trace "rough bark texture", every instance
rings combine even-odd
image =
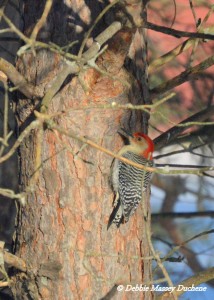
[[[34,186],[34,190],[28,197],[26,207],[20,207],[16,247],[16,254],[27,262],[28,268],[27,277],[17,275],[15,285],[13,289],[16,299],[99,299],[107,295],[116,299],[151,299],[150,291],[145,294],[133,292],[117,292],[115,285],[132,283],[134,285],[151,281],[151,260],[141,260],[140,257],[148,257],[150,252],[146,237],[142,208],[130,219],[129,223],[124,225],[118,230],[113,225],[107,232],[107,222],[112,209],[113,194],[109,184],[109,177],[112,158],[103,153],[72,139],[62,135],[57,132],[46,129],[43,136],[42,145],[42,166],[39,171],[39,177]],[[49,109],[48,113],[67,112],[55,118],[59,126],[80,136],[86,136],[102,146],[117,152],[123,143],[117,132],[121,124],[129,122],[130,114],[120,110],[89,109],[85,110],[83,106],[100,104],[104,105],[113,102],[126,103],[130,102],[128,96],[129,92],[120,82],[101,75],[92,69],[88,69],[81,77],[88,89],[86,93],[77,77],[72,77],[54,98]],[[36,82],[43,90],[53,78],[61,66],[57,55],[46,52],[41,52],[34,58],[25,57],[28,63],[28,69],[21,68],[30,82]],[[20,151],[21,185],[24,190],[28,186],[35,169],[35,158],[38,145],[37,132],[34,132],[22,145]],[[114,56],[110,49],[102,58],[99,63],[121,79],[130,81],[129,75],[122,66],[125,56],[118,65],[113,62],[120,61],[120,51]],[[22,128],[34,109],[34,104],[22,99],[18,107],[20,124]],[[112,44],[116,44],[117,37]],[[29,108],[27,114],[25,107]]]

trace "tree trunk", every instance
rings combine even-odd
[[[140,207],[128,223],[123,225],[118,229],[112,225],[107,232],[108,219],[112,210],[113,194],[109,184],[110,167],[113,158],[104,153],[67,136],[56,130],[44,128],[43,135],[40,128],[31,132],[30,136],[24,140],[20,148],[20,178],[22,190],[28,190],[26,205],[19,209],[17,234],[16,239],[16,254],[27,262],[27,276],[21,276],[17,274],[13,292],[16,299],[99,299],[105,296],[115,299],[151,299],[151,292],[142,293],[117,291],[116,286],[122,284],[125,288],[127,284],[137,285],[151,282],[151,260],[142,258],[150,256],[150,251],[146,236],[142,208]],[[103,75],[92,69],[87,69],[80,75],[80,79],[76,77],[69,78],[60,91],[53,99],[47,114],[56,114],[54,120],[60,128],[73,132],[78,136],[85,136],[105,148],[117,152],[124,143],[117,132],[122,123],[125,127],[129,122],[141,122],[122,109],[118,110],[98,108],[85,109],[89,106],[104,105],[114,102],[122,104],[130,102],[128,89],[119,81]],[[47,89],[62,67],[62,62],[58,54],[54,54],[46,50],[38,50],[35,57],[31,53],[26,55],[19,61],[18,66],[29,82],[33,82],[42,89]],[[122,80],[130,81],[130,76],[123,67],[125,56],[124,52],[117,49],[118,45],[117,41],[121,38],[125,40],[127,35],[131,41],[129,34],[122,32],[117,35],[110,44],[109,49],[99,60],[99,66],[106,67],[108,72]],[[79,16],[75,13],[77,4],[71,4],[72,13],[63,3],[56,6],[57,1],[48,19],[63,22],[73,13],[75,20],[79,19],[85,8],[86,15],[84,20],[85,24],[89,24],[89,4],[82,6]],[[39,102],[20,99],[17,109],[19,117],[20,127],[22,131],[33,120],[33,112]],[[68,41],[67,30],[60,32],[62,36],[60,45]],[[35,161],[41,151],[42,158],[39,170],[37,170]],[[57,22],[51,32],[56,35]],[[146,208],[149,212],[148,199],[146,199]],[[90,13],[97,14],[92,8]],[[66,24],[60,24],[64,29]],[[26,6],[31,4],[28,0]],[[36,20],[36,10],[34,16]],[[57,15],[58,19],[53,17]]]

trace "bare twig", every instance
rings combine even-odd
[[[15,267],[15,268],[24,272],[28,271],[27,270],[26,264],[24,260],[6,251],[3,252],[4,260],[10,267]]]
[[[198,23],[198,21],[196,15],[196,13],[193,5],[192,0],[189,0],[191,9],[195,20],[195,24],[198,32],[201,32],[203,28],[203,26],[206,22],[212,13],[214,9],[214,5],[212,5],[210,9],[206,15],[203,21],[204,22]],[[190,56],[190,60],[188,66],[192,66],[191,65],[193,61],[195,52],[200,41],[200,39],[194,39],[193,44],[192,52]],[[206,28],[206,34],[207,32],[208,34],[207,30]]]
[[[66,78],[70,74],[75,74],[80,72],[81,68],[91,59],[98,53],[102,45],[108,40],[117,32],[122,28],[122,24],[118,21],[114,22],[100,34],[96,37],[95,41],[92,45],[82,56],[82,58],[78,58],[78,57],[69,53],[64,52],[63,49],[59,50],[59,47],[51,45],[38,41],[36,41],[31,38],[26,37],[23,33],[19,31],[13,23],[4,15],[3,10],[0,10],[0,14],[4,19],[13,32],[14,32],[27,44],[19,51],[18,55],[24,52],[29,48],[33,47],[33,48],[37,47],[49,49],[51,51],[58,53],[64,57],[78,62],[77,63],[73,62],[66,61],[65,67],[55,80],[53,85],[51,86],[46,95],[43,104],[44,108],[50,102],[52,98],[59,89]],[[2,65],[0,63],[0,68],[16,86],[18,86],[19,90],[29,98],[31,98],[34,96],[38,96],[42,97],[44,95],[37,95],[35,90],[33,86],[27,83],[25,79],[21,76],[13,66],[1,59]],[[43,23],[43,17],[49,12],[50,6],[51,1],[47,5],[43,15],[39,24],[32,33],[33,37],[37,37],[36,36]]]
[[[195,43],[195,39],[188,39],[176,47],[172,50],[168,52],[162,56],[152,61],[149,65],[149,73],[152,73],[153,71],[157,71],[155,70],[160,67],[174,59],[174,58],[190,48]]]
[[[4,251],[4,246],[5,242],[4,241],[0,241],[0,271],[1,279],[8,282],[10,281],[9,277],[5,268],[4,257],[3,253]]]
[[[9,198],[14,199],[23,199],[24,195],[22,194],[17,194],[12,190],[8,189],[0,188],[0,195],[2,195]]]
[[[214,170],[214,167],[206,167],[194,170],[190,169],[180,170],[172,170],[168,167],[163,169],[159,169],[152,167],[146,167],[136,163],[118,155],[107,149],[102,147],[101,146],[86,138],[77,136],[75,133],[69,132],[59,126],[52,120],[51,121],[51,116],[39,113],[40,112],[35,112],[36,116],[37,116],[38,120],[33,121],[21,134],[10,150],[4,156],[0,158],[0,163],[6,160],[11,156],[12,156],[15,151],[19,146],[23,140],[27,137],[31,130],[38,128],[44,121],[50,127],[48,128],[54,129],[63,134],[72,138],[76,139],[97,149],[107,154],[124,162],[134,166],[140,169],[142,169],[157,173],[172,175],[183,174],[187,174],[202,175],[206,171],[210,171]]]
[[[107,12],[112,8],[110,7],[112,7],[120,1],[121,0],[114,0],[114,1],[106,6],[98,16],[95,20],[93,24],[90,28],[86,34],[86,35],[83,41],[79,50],[78,57],[81,57],[87,41],[89,38],[93,30],[97,24],[106,13]]]
[[[210,229],[212,230],[205,231],[198,234],[190,238],[176,246],[168,252],[168,254],[161,260],[164,261],[168,258],[172,256],[174,252],[178,251],[179,249],[191,241],[199,237],[209,234],[214,233],[214,229]]]
[[[164,146],[168,145],[173,141],[175,140],[177,136],[183,132],[188,126],[184,127],[182,127],[174,126],[174,127],[165,132],[154,140],[155,146],[156,144],[156,149],[159,149]],[[209,117],[213,116],[214,110],[214,106],[210,106],[210,107],[203,110],[186,119],[180,123],[178,124],[185,124],[191,122],[196,122],[200,121],[201,122],[208,119]]]
[[[118,21],[116,21],[114,22],[100,34],[95,38],[95,41],[91,46],[86,52],[84,52],[82,56],[85,62],[86,62],[94,57],[100,50],[101,46],[118,32],[122,27],[122,24]]]
[[[142,27],[164,33],[164,34],[171,35],[177,38],[183,37],[196,38],[212,40],[214,40],[214,36],[213,34],[209,34],[197,32],[189,32],[177,30],[163,26],[161,26],[154,24],[150,22],[146,22],[146,23],[142,25]]]
[[[38,128],[41,123],[39,120],[36,120],[32,122],[31,123],[20,135],[14,144],[11,148],[5,155],[0,158],[0,163],[4,162],[5,161],[14,154],[16,150],[20,145],[24,139],[28,136],[32,129]]]
[[[8,135],[8,114],[9,104],[8,91],[8,87],[6,83],[4,83],[4,91],[5,89],[4,98],[4,123],[3,128],[4,126],[3,131],[3,137],[5,140]]]
[[[0,145],[0,157],[1,157],[3,152],[4,152],[5,147],[8,146],[7,142],[9,138],[10,135],[11,136],[10,132],[8,135],[8,108],[9,103],[8,94],[8,87],[5,81],[3,81],[4,89],[4,112],[3,129],[3,138],[0,138],[0,142],[2,142],[2,145]]]
[[[104,148],[90,140],[84,137],[78,136],[70,130],[69,132],[56,124],[51,118],[51,116],[44,114],[38,113],[40,112],[35,111],[36,118],[37,117],[40,121],[41,122],[45,122],[48,126],[48,128],[57,130],[60,133],[67,136],[75,139],[91,146],[92,147],[101,151],[112,157],[116,158],[126,163],[134,166],[140,169],[147,170],[151,172],[163,174],[173,175],[182,174],[187,174],[202,175],[204,171],[209,171],[214,170],[214,167],[203,168],[196,170],[189,169],[183,170],[171,170],[166,166],[167,167],[163,169],[159,169],[152,167],[144,166],[133,162],[133,161],[127,159],[105,148]]]
[[[186,291],[188,291],[188,288],[192,287],[192,285],[197,286],[201,284],[209,281],[214,278],[214,267],[213,267],[203,271],[201,271],[198,273],[179,283],[179,285],[175,287],[175,292],[177,296],[183,295],[182,294]],[[157,300],[166,299],[170,299],[171,296],[169,292],[165,292],[157,297]],[[180,289],[179,287],[180,285]]]
[[[68,109],[65,111],[58,112],[54,114],[50,115],[50,117],[54,117],[62,115],[64,115],[71,112],[71,111],[82,110],[101,109],[106,109],[104,110],[110,109],[119,110],[117,109],[134,110],[140,110],[150,113],[150,110],[154,110],[162,104],[169,100],[170,99],[175,96],[175,93],[171,93],[169,94],[168,94],[162,98],[156,98],[152,100],[153,104],[134,105],[130,103],[124,104],[120,104],[115,102],[109,103],[111,104],[95,105],[88,105],[73,107],[70,109]]]
[[[42,107],[41,112],[46,112],[47,109],[53,97],[57,92],[66,78],[69,74],[75,74],[80,72],[81,68],[78,63],[73,62],[69,62],[71,63],[66,64],[62,71],[61,72],[56,78],[51,86],[48,90],[42,101]],[[96,41],[92,45],[82,56],[81,62],[83,68],[83,64],[86,63],[95,57],[99,51],[101,46],[111,37],[118,31],[122,28],[120,22],[114,22],[105,30],[99,35],[96,37]]]
[[[152,89],[151,88],[151,93],[154,94],[160,94],[166,92],[175,87],[178,86],[187,81],[194,78],[195,77],[203,71],[210,67],[214,64],[214,56],[211,56],[202,62],[197,65],[193,67],[188,68],[188,69],[181,73],[179,75],[168,81],[164,82],[158,86]]]
[[[198,22],[196,14],[193,3],[192,4],[192,0],[189,0],[190,7],[194,18],[196,29],[198,26],[197,27],[198,23]]]
[[[32,32],[30,38],[32,41],[32,43],[34,43],[38,34],[38,33],[44,25],[47,20],[48,15],[51,9],[53,2],[53,0],[46,0],[45,7],[42,15],[40,19],[39,19]]]
[[[0,70],[4,72],[8,78],[12,81],[14,85],[18,87],[18,88],[23,94],[29,98],[33,98],[34,96],[39,97],[42,95],[37,93],[39,92],[37,90],[36,92],[35,86],[34,86],[26,81],[24,77],[18,72],[14,66],[2,58],[0,58]]]
[[[6,287],[9,286],[9,282],[5,281],[7,282],[0,282],[0,288]]]
[[[199,165],[192,165],[184,164],[186,165],[180,164],[167,164],[167,165],[167,166],[171,167],[180,168],[185,168],[183,169],[188,168],[199,169],[201,168],[208,167],[210,166],[207,166],[203,165],[205,166]],[[166,165],[166,164],[158,164],[156,162],[155,166],[158,167],[165,167]]]
[[[145,199],[143,199],[145,196],[145,194],[143,194],[142,201],[141,200],[142,206],[145,222],[145,230],[147,238],[148,243],[152,254],[157,263],[158,266],[162,272],[169,286],[169,287],[173,287],[173,284],[169,275],[164,265],[163,264],[162,260],[159,255],[155,250],[152,243],[151,238],[151,234],[150,217],[148,217],[148,214],[145,205],[146,202]],[[174,292],[173,293],[173,298],[176,300],[177,298]]]
[[[201,211],[197,212],[183,212],[179,213],[175,212],[171,212],[155,213],[152,214],[152,221],[156,221],[163,218],[165,219],[166,218],[188,218],[207,217],[214,218],[214,211]]]
[[[9,139],[13,133],[14,132],[10,131],[5,138],[1,138],[0,136],[0,143],[4,145],[4,147],[8,147],[9,144],[8,143]],[[0,150],[0,158],[2,154],[2,153]]]
[[[54,80],[51,86],[46,93],[41,103],[41,112],[46,112],[51,101],[54,96],[60,88],[64,81],[67,77],[70,74],[74,71],[75,73],[79,71],[80,70],[78,66],[73,62],[69,64],[66,64],[62,70],[57,76]]]
[[[0,18],[2,17],[7,24],[13,32],[15,32],[27,45],[30,40],[30,39],[23,34],[11,21],[4,13],[3,9],[0,9]]]

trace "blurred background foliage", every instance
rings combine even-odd
[[[204,232],[202,236],[198,237],[186,244],[173,254],[181,262],[166,262],[165,264],[173,282],[178,283],[195,273],[213,266],[214,246],[213,234],[214,228],[214,173],[210,172],[203,177],[197,177],[193,175],[171,176],[154,175],[151,198],[151,205],[153,214],[152,221],[152,228],[154,245],[160,252],[160,256],[164,257],[173,247],[198,234]],[[214,65],[195,78],[173,89],[176,93],[175,97],[161,105],[157,113],[151,114],[149,134],[154,138],[174,126],[173,123],[178,123],[190,116],[214,104]],[[184,31],[194,32],[198,30],[211,33],[214,29],[214,9],[212,1],[171,1],[155,1],[149,1],[148,10],[148,21],[163,26]],[[194,126],[186,130],[186,136],[181,137],[171,145],[162,149],[156,153],[156,163],[169,164],[213,166],[214,160],[214,134],[214,125],[208,126]],[[185,52],[182,47],[178,56],[171,54],[171,59],[165,64],[159,67],[150,67],[149,77],[151,89],[166,81],[171,80],[185,70],[202,62],[214,53],[214,41],[195,40]],[[153,31],[148,29],[148,38],[149,60],[151,64],[189,39],[185,38],[178,38]],[[214,282],[210,282],[207,293],[193,292],[186,293],[181,299],[210,299],[214,292],[213,286]],[[193,150],[196,140],[201,137],[202,141],[199,147]],[[181,154],[169,155],[174,151],[181,151]],[[209,121],[214,121],[214,117],[210,117]],[[168,217],[163,213],[171,213]],[[184,213],[182,217],[176,213]],[[158,271],[156,277],[161,277]],[[160,157],[168,152],[167,156]],[[193,8],[189,7],[192,2]]]

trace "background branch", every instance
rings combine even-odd
[[[182,212],[178,213],[174,212],[170,212],[154,213],[152,215],[152,221],[156,222],[157,221],[160,219],[175,218],[187,218],[204,217],[208,217],[213,218],[214,216],[214,211],[201,211],[197,212]]]
[[[166,92],[173,88],[178,86],[187,81],[194,78],[203,71],[205,70],[214,64],[214,56],[211,56],[202,62],[193,67],[188,68],[188,69],[181,73],[177,76],[173,78],[168,81],[164,82],[158,86],[151,89],[151,92],[154,96],[154,94],[158,94]]]
[[[202,271],[198,273],[179,283],[179,285],[183,285],[182,286],[187,288],[193,286],[191,285],[197,286],[201,284],[209,281],[213,279],[214,277],[214,267],[212,268],[210,268],[204,271]],[[158,300],[165,299],[171,299],[171,294],[168,292],[166,292],[157,297]],[[182,290],[178,291],[178,286],[179,288],[178,284],[175,288],[176,296],[178,296],[182,295],[185,291],[186,290]]]
[[[185,37],[194,38],[199,38],[203,39],[214,40],[214,35],[212,34],[203,33],[197,32],[190,32],[177,30],[163,26],[157,25],[153,23],[149,22],[147,22],[143,24],[142,27],[164,33],[164,34],[171,35],[177,38]]]
[[[154,140],[155,146],[156,151],[164,146],[168,145],[172,142],[176,140],[177,136],[183,132],[189,127],[191,127],[191,124],[190,126],[184,127],[179,127],[175,126],[171,128],[167,131],[162,134]],[[210,107],[203,110],[186,119],[179,123],[180,124],[184,124],[188,122],[195,122],[199,121],[202,122],[213,116],[214,112],[214,106],[210,106]]]

